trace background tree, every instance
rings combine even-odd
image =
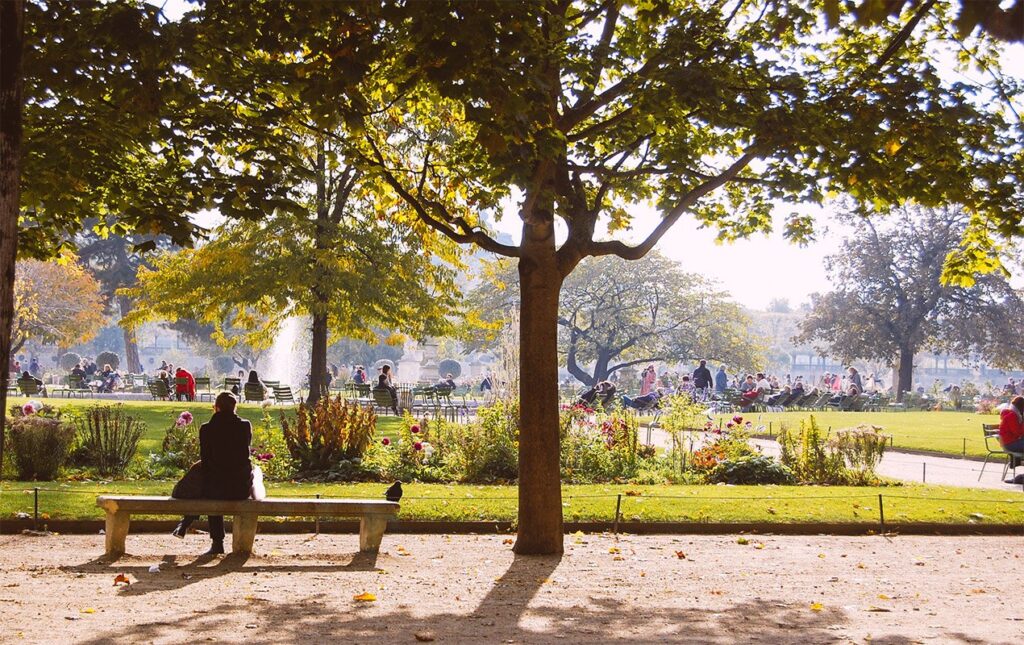
[[[1016,368],[1024,361],[1024,350],[1019,343],[1024,327],[1020,314],[1024,301],[1002,271],[980,275],[970,287],[942,283],[943,259],[958,251],[971,219],[961,208],[926,209],[909,207],[896,210],[889,218],[877,221],[848,216],[854,232],[844,240],[840,253],[826,259],[826,268],[837,284],[835,291],[812,296],[812,310],[802,322],[797,342],[813,343],[817,349],[850,361],[855,359],[882,360],[898,368],[897,397],[912,389],[913,356],[923,348],[967,358],[979,357],[995,367]]]
[[[944,4],[914,18],[911,30],[894,20],[864,27],[846,4],[831,2],[654,2],[628,6],[615,2],[554,0],[535,3],[407,4],[400,20],[388,22],[379,39],[377,56],[392,62],[372,69],[366,94],[392,110],[367,116],[364,158],[425,223],[455,240],[518,259],[522,307],[520,320],[522,389],[518,553],[557,553],[563,549],[558,455],[557,328],[559,293],[564,280],[586,256],[611,255],[634,261],[646,255],[681,216],[690,215],[730,239],[769,229],[778,200],[822,203],[829,194],[849,193],[868,213],[909,198],[930,206],[952,202],[967,204],[985,222],[1008,223],[1003,232],[1019,229],[1019,188],[1012,179],[1023,163],[1016,149],[1020,124],[1003,109],[975,99],[973,87],[943,79],[926,44],[944,38],[952,9]],[[501,244],[480,225],[479,212],[514,194],[523,230],[519,244]],[[661,218],[636,244],[613,237],[630,223],[632,207],[651,203]],[[439,185],[460,177],[468,213],[438,204]],[[786,221],[786,236],[799,240],[810,234],[811,218],[795,215]],[[834,27],[826,33],[819,17],[828,8]],[[556,242],[556,219],[566,226],[565,241]]]
[[[109,223],[93,219],[84,221],[84,228],[74,239],[80,261],[100,283],[104,294],[113,309],[116,305],[117,314],[123,318],[131,312],[134,303],[128,296],[116,294],[119,290],[134,284],[138,268],[146,264],[146,253],[136,249],[153,247],[167,249],[173,245],[169,237],[133,234],[121,235],[111,232]],[[131,373],[141,373],[143,369],[139,356],[137,341],[134,329],[122,327],[124,339],[126,369]]]
[[[224,348],[240,341],[256,349],[269,347],[285,319],[292,316],[313,316],[314,333],[321,323],[325,334],[313,337],[312,355],[322,357],[321,384],[327,369],[328,330],[337,335],[375,341],[378,326],[400,328],[417,337],[444,333],[449,327],[448,317],[455,305],[453,271],[432,263],[430,256],[419,252],[415,237],[349,205],[337,215],[328,250],[318,244],[319,217],[276,210],[260,222],[245,221],[229,222],[216,229],[214,239],[201,247],[155,257],[152,269],[140,268],[137,286],[120,292],[137,300],[136,309],[123,320],[127,326],[149,321],[189,318],[214,327],[213,338]],[[310,401],[318,400],[323,390],[311,385]],[[231,337],[229,327],[239,329],[243,333]]]
[[[92,339],[104,323],[104,300],[99,282],[72,259],[64,262],[25,260],[18,262],[14,293],[15,315],[11,336],[11,351],[14,355],[30,340],[41,343],[53,343],[63,348]]]
[[[164,325],[174,331],[199,354],[213,360],[225,355],[225,350],[230,360],[228,373],[238,369],[247,371],[258,368],[260,359],[264,356],[268,347],[251,345],[246,342],[246,331],[232,324],[230,320],[222,321],[219,327],[209,323],[202,323],[189,318],[179,318],[173,322]]]
[[[559,314],[559,350],[565,357],[567,370],[579,381],[590,386],[625,367],[653,362],[680,362],[705,358],[740,366],[754,367],[763,363],[760,349],[750,334],[748,317],[710,282],[697,275],[684,272],[679,264],[655,252],[633,264],[616,257],[588,258],[565,281],[561,290]],[[495,315],[519,306],[518,276],[514,266],[502,261],[502,270],[475,290],[471,299],[476,309],[492,321]]]

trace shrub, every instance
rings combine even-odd
[[[633,480],[643,464],[649,468],[653,465],[644,463],[638,438],[638,415],[617,408],[608,413],[599,412],[592,418],[580,405],[563,408],[560,425],[561,437],[561,470],[564,480],[577,483]]]
[[[843,485],[852,479],[841,454],[828,448],[827,440],[812,414],[807,420],[801,421],[798,434],[785,427],[780,430],[779,439],[782,463],[789,468],[801,483],[810,484]]]
[[[430,420],[425,439],[433,450],[431,459],[444,467],[455,480],[466,483],[494,483],[515,481],[518,477],[519,409],[518,400],[500,399],[490,405],[479,409],[476,421],[459,427],[439,419]]]
[[[98,368],[102,370],[106,364],[109,364],[113,370],[117,370],[120,363],[120,356],[114,352],[108,351],[104,351],[97,355],[95,359]]]
[[[295,465],[280,427],[265,410],[262,421],[254,426],[250,452],[254,463],[260,467],[266,480],[285,481],[291,478],[295,470]]]
[[[370,444],[376,429],[376,416],[371,406],[363,407],[348,402],[339,394],[335,397],[325,396],[311,406],[301,401],[297,409],[295,421],[290,421],[281,413],[281,424],[284,438],[289,451],[301,471],[326,471],[343,459],[361,458]]]
[[[59,365],[64,372],[70,372],[76,364],[80,364],[82,360],[81,356],[78,354],[73,352],[69,352],[62,355],[59,360]]]
[[[793,484],[796,480],[791,470],[778,462],[773,457],[757,454],[751,454],[732,459],[725,459],[721,461],[708,473],[707,481],[711,483],[724,483],[738,485],[776,484]]]
[[[438,369],[441,378],[445,378],[449,373],[452,374],[453,378],[458,378],[461,374],[461,365],[459,362],[452,359],[446,359],[439,362]]]
[[[166,432],[162,444],[162,455],[159,461],[163,464],[182,469],[187,469],[200,459],[199,435],[198,428],[195,424],[193,415],[186,411],[181,413],[175,422]]]
[[[36,414],[30,414],[12,418],[9,431],[10,444],[14,457],[14,465],[19,480],[52,480],[69,458],[75,438],[75,426],[58,415],[49,417]]]
[[[86,410],[78,421],[78,436],[86,465],[95,467],[100,474],[105,476],[122,475],[136,453],[139,441],[147,426],[136,417],[127,414],[121,404],[110,406],[94,406]]]
[[[883,428],[865,424],[856,427],[837,431],[831,446],[844,458],[847,465],[857,473],[858,477],[865,481],[874,480],[874,473],[884,454],[888,441],[888,437],[880,432]]]

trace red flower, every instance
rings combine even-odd
[[[743,422],[743,417],[739,415],[735,415],[732,420],[734,423],[739,424]]]
[[[382,439],[382,443],[385,447],[386,446],[390,445],[391,441],[389,438],[386,437]]]
[[[418,451],[422,450],[423,446],[421,442],[415,442],[413,445],[414,450]]]
[[[410,427],[410,432],[414,434],[419,433],[420,431],[420,426],[416,424],[415,424]]]
[[[728,422],[726,425],[726,427],[731,429],[732,428],[734,427],[734,423],[732,422]]]

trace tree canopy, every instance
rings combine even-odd
[[[17,352],[30,340],[42,343],[52,343],[64,348],[94,338],[104,323],[104,300],[99,282],[81,267],[72,256],[61,262],[28,259],[18,262],[15,284],[15,316],[12,328],[11,347],[12,354]]]
[[[959,250],[962,237],[972,221],[962,209],[951,207],[939,209],[903,208],[880,220],[846,217],[854,231],[844,240],[840,252],[826,259],[826,268],[836,284],[833,292],[813,295],[811,311],[801,324],[798,340],[850,362],[855,359],[880,360],[899,367],[898,394],[911,390],[914,354],[926,349],[984,361],[996,367],[1009,368],[1024,364],[1024,350],[1019,342],[1024,329],[1020,314],[1024,305],[1021,293],[1011,286],[1005,273],[995,272],[978,276],[971,287],[942,283],[943,259]]]

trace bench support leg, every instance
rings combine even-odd
[[[385,516],[371,515],[364,515],[360,521],[360,552],[374,552],[378,551],[389,519]]]
[[[108,511],[106,514],[105,527],[105,548],[107,557],[119,557],[125,553],[125,545],[130,523],[130,514],[123,511],[112,512]]]
[[[256,533],[258,516],[254,514],[242,514],[233,516],[232,535],[232,553],[238,553],[251,554],[253,550],[254,541]]]

